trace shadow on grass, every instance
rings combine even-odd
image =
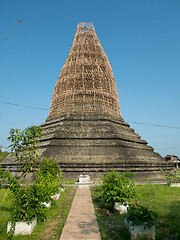
[[[2,206],[0,208],[0,240],[7,240],[11,239],[22,240],[49,240],[56,239],[58,240],[61,232],[66,220],[72,202],[74,197],[75,191],[76,188],[68,187],[66,187],[66,190],[62,193],[60,197],[50,209],[48,210],[47,219],[46,221],[40,222],[38,220],[38,223],[33,232],[31,235],[25,235],[11,236],[7,234],[7,224],[8,220],[10,217],[10,208]],[[1,219],[2,214],[5,216]]]
[[[10,207],[2,206],[0,207],[0,211],[6,211],[8,212],[12,209]]]
[[[157,186],[150,185],[146,186],[141,186],[137,187],[140,189],[137,200],[152,210],[157,213],[156,226],[156,235],[155,240],[180,240],[180,201],[175,199],[178,197],[179,191],[178,189],[172,189],[165,186]],[[123,216],[115,213],[111,213],[110,211],[106,210],[102,203],[99,203],[97,196],[97,189],[92,189],[92,196],[94,205],[96,210],[96,214],[101,234],[102,240],[129,240],[130,238],[128,233],[124,225],[124,220]]]
[[[171,228],[174,232],[175,234],[175,238],[173,239],[178,240],[180,240],[180,201],[172,201],[169,205],[169,212],[165,217],[167,221],[171,227]]]
[[[130,240],[130,236],[127,230],[124,225],[124,216],[116,212],[112,212],[106,209],[107,205],[105,203],[99,202],[98,198],[97,197],[97,193],[95,189],[93,188],[91,188],[91,192],[94,206],[95,208],[96,216],[98,223],[99,228],[102,240]]]

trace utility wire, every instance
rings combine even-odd
[[[163,125],[157,124],[145,123],[141,122],[127,121],[127,122],[136,124],[140,124],[154,126],[158,127],[171,128],[180,129],[180,127],[172,126]]]
[[[13,103],[0,101],[0,103],[5,104],[12,105],[20,107],[30,108],[42,110],[48,111],[49,109],[37,107],[24,105]]]
[[[180,129],[180,127],[175,126],[171,126],[156,124],[151,123],[147,123],[132,121],[128,121],[127,119],[127,122],[137,124],[147,125],[151,126],[162,127],[167,128]],[[8,102],[0,101],[0,103],[5,104],[16,106],[21,107],[36,109],[40,110],[49,111],[49,109],[45,108],[43,108],[31,106],[24,105],[20,104],[12,103]]]

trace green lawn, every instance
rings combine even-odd
[[[62,181],[63,185],[68,185],[69,184],[70,185],[75,183],[75,181],[76,183],[78,179],[74,180],[70,180],[64,179]]]
[[[14,236],[10,239],[19,240],[46,240],[59,239],[62,229],[64,225],[71,206],[74,196],[76,188],[77,187],[66,187],[66,188],[65,192],[61,192],[60,198],[55,202],[55,205],[48,210],[47,220],[44,222],[39,222],[30,236]],[[0,189],[0,240],[4,240],[9,239],[7,233],[6,234],[7,228],[7,223],[10,219],[10,212],[11,202],[10,200],[6,201],[7,194],[8,190],[2,189]]]
[[[150,208],[157,213],[156,226],[156,240],[180,240],[180,188],[172,188],[168,186],[164,185],[155,185],[147,184],[145,185],[139,185],[135,186],[137,193],[137,197],[131,201],[133,202],[137,201]],[[66,187],[66,191],[61,194],[60,199],[56,202],[55,206],[48,211],[47,221],[38,223],[32,235],[28,236],[18,236],[11,238],[17,240],[38,240],[59,239],[60,235],[69,211],[75,192],[76,187]],[[91,187],[91,190],[94,204],[97,218],[101,234],[102,240],[130,240],[129,235],[127,231],[124,227],[124,223],[123,216],[117,213],[112,213],[106,210],[101,208],[96,199],[96,195],[97,193],[95,187]],[[7,223],[10,218],[10,212],[11,202],[7,197],[8,190],[4,189],[0,189],[0,240],[4,240],[8,239],[6,232],[7,227]]]
[[[156,240],[180,240],[180,188],[173,188],[166,185],[157,185],[147,184],[145,185],[139,185],[135,186],[137,193],[137,197],[131,201],[134,202],[136,201],[141,203],[146,206],[152,210],[157,213],[156,226]],[[96,190],[92,186],[92,194],[97,218],[101,234],[102,240],[126,240],[130,239],[127,231],[124,226],[124,220],[122,215],[116,213],[112,213],[106,210],[101,208],[96,198],[96,194],[97,194]]]
[[[5,237],[4,233],[6,232],[7,228],[7,223],[10,218],[10,212],[9,210],[11,206],[11,201],[9,200],[7,200],[8,190],[4,189],[0,189],[0,239],[5,240],[3,239],[7,239],[7,237]]]

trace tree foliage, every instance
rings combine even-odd
[[[166,170],[165,171],[161,170],[166,179],[168,183],[180,183],[180,169],[174,169],[170,171]]]
[[[43,220],[46,218],[47,208],[41,203],[46,202],[52,201],[54,200],[50,197],[59,191],[59,187],[61,187],[61,182],[62,176],[61,172],[59,168],[57,170],[57,163],[52,159],[47,159],[43,158],[43,164],[41,164],[39,171],[36,172],[36,179],[30,185],[26,186],[23,185],[21,180],[16,178],[8,171],[3,171],[0,167],[0,184],[5,183],[9,185],[10,192],[9,195],[13,201],[11,212],[11,222],[22,221],[31,221],[34,217],[38,217],[39,220]],[[44,174],[44,166],[47,166],[51,161],[51,166]]]
[[[152,211],[142,205],[135,203],[137,204],[130,204],[129,208],[128,209],[128,213],[124,216],[130,221],[132,221],[133,225],[139,225],[150,226],[154,224],[154,220],[156,216],[156,214]]]
[[[17,164],[20,166],[22,173],[23,171],[23,176],[26,176],[29,172],[33,171],[36,166],[37,161],[38,157],[38,150],[37,143],[38,145],[38,140],[41,136],[41,130],[39,126],[30,126],[32,127],[28,127],[22,131],[19,129],[13,129],[13,127],[10,131],[10,136],[8,137],[8,141],[12,142],[11,143],[8,147],[12,150],[10,151],[15,154]]]
[[[53,176],[58,176],[56,175],[60,173],[60,169],[58,164],[55,160],[51,158],[47,159],[48,158],[43,157],[39,165],[40,170],[43,176],[46,176],[48,173],[52,175]]]
[[[0,145],[0,162],[1,162],[8,156],[9,152],[5,151],[2,151],[1,149],[2,147]]]
[[[58,191],[58,189],[61,185],[61,181],[62,175],[58,164],[53,159],[49,159],[43,158],[43,159],[39,166],[39,170],[37,172],[38,148],[38,139],[41,135],[41,131],[40,127],[34,126],[29,127],[22,131],[18,129],[10,129],[10,136],[8,139],[11,143],[10,147],[13,154],[15,154],[17,164],[20,165],[23,176],[27,177],[29,172],[34,171],[37,179],[33,181],[31,185],[27,185],[27,179],[25,187],[22,183],[22,180],[16,178],[9,172],[0,170],[0,183],[5,182],[9,184],[10,191],[10,195],[13,200],[13,205],[11,210],[11,214],[12,222],[19,221],[28,221],[32,220],[36,216],[40,219],[45,219],[47,208],[42,203],[52,201],[51,196]]]
[[[130,178],[133,176],[129,173],[124,173],[112,171],[113,172],[106,172],[102,180],[102,184],[98,189],[99,194],[98,195],[99,200],[102,204],[105,207],[110,210],[113,211],[115,202],[118,202],[122,204],[126,202],[135,196],[134,182],[132,181],[130,184]]]
[[[11,220],[12,222],[21,221],[31,221],[34,217],[38,217],[40,219],[44,219],[46,215],[47,210],[45,206],[43,205],[42,204],[42,200],[44,195],[43,192],[39,191],[39,187],[37,183],[34,182],[33,184],[26,186],[22,185],[22,182],[18,179],[17,179],[8,171],[3,171],[0,167],[0,184],[1,184],[5,182],[9,185],[10,192],[8,194],[10,198],[11,198],[13,203],[11,209]]]
[[[40,190],[43,194],[43,202],[48,202],[51,200],[51,196],[58,192],[60,187],[62,187],[62,172],[61,172],[58,164],[55,160],[51,158],[48,159],[44,157],[43,158],[39,165],[39,170],[37,173],[37,183],[39,187],[39,192]]]

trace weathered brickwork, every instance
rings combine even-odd
[[[81,23],[78,24],[74,40],[70,51],[66,61],[62,69],[54,90],[49,114],[49,118],[55,117],[65,113],[97,112],[102,113],[107,113],[113,116],[120,116],[120,111],[115,80],[113,74],[109,61],[98,39],[92,24]]]

